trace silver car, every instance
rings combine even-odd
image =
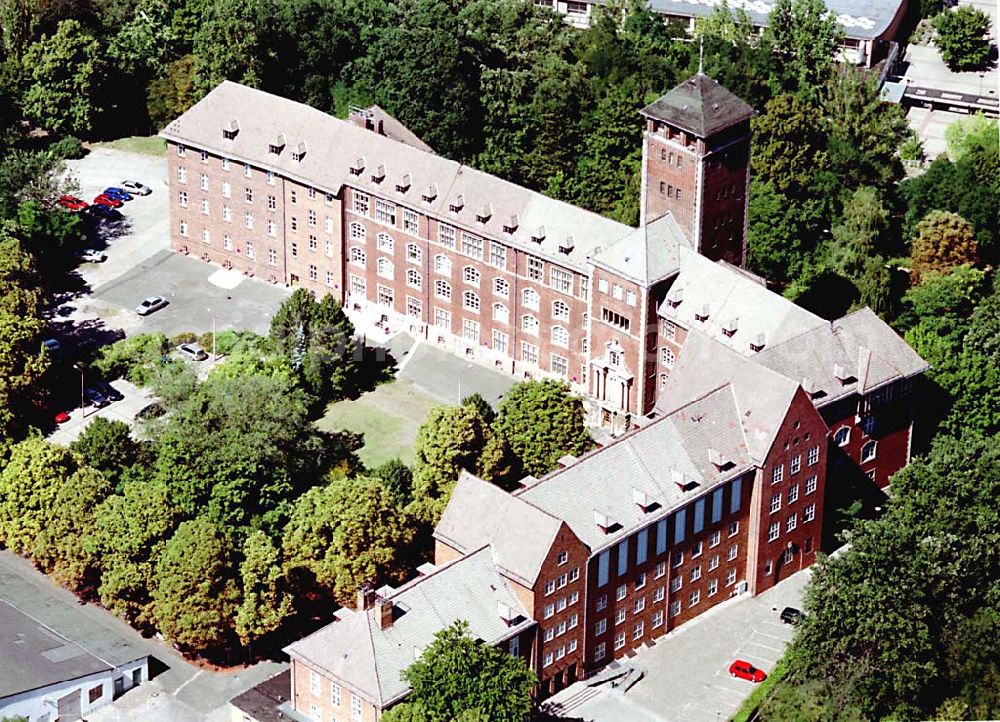
[[[180,354],[189,359],[195,361],[202,361],[208,358],[207,352],[197,343],[184,343],[177,347]]]
[[[79,259],[84,262],[99,263],[106,261],[107,257],[105,253],[97,250],[88,248],[81,251],[78,254]]]
[[[130,193],[128,194],[145,196],[152,193],[152,189],[144,184],[140,182],[132,180],[124,180],[119,184],[121,188]]]
[[[151,296],[142,300],[142,302],[135,308],[135,312],[141,316],[145,316],[167,306],[168,302],[163,296]]]

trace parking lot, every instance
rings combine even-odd
[[[794,628],[779,621],[779,613],[786,606],[801,608],[803,591],[810,574],[808,569],[791,576],[757,597],[739,597],[728,600],[660,639],[651,647],[640,651],[630,663],[642,668],[644,677],[625,694],[606,685],[588,689],[585,682],[577,683],[551,700],[566,703],[565,717],[596,722],[617,722],[624,719],[655,720],[662,722],[716,722],[729,719],[754,689],[754,683],[729,676],[728,666],[737,659],[745,660],[767,672],[771,672],[794,633]]]

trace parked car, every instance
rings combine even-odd
[[[121,401],[125,396],[106,381],[96,381],[93,385],[99,392],[112,402]]]
[[[97,205],[108,206],[112,208],[117,208],[123,205],[124,201],[117,198],[114,198],[105,194],[100,194],[94,198],[94,204]]]
[[[98,408],[104,407],[110,404],[110,400],[99,391],[91,386],[84,389],[84,397],[94,406]]]
[[[43,345],[47,352],[51,354],[57,354],[61,350],[61,346],[60,342],[56,339],[51,338],[43,341]]]
[[[731,676],[747,680],[755,683],[759,683],[766,679],[766,673],[747,662],[742,660],[736,660],[730,665],[729,670]]]
[[[54,418],[55,424],[63,424],[69,421],[71,417],[69,413],[64,411],[60,411],[55,414]]]
[[[163,296],[151,296],[142,300],[140,304],[135,309],[136,313],[142,316],[147,315],[167,306],[168,302]]]
[[[103,190],[103,195],[126,202],[132,200],[132,195],[122,188],[116,187],[109,187]]]
[[[797,609],[792,607],[785,607],[780,614],[780,619],[783,623],[796,625],[802,622],[805,618],[804,613]]]
[[[146,196],[152,193],[152,189],[144,184],[140,182],[132,180],[125,180],[120,183],[121,188],[134,195]]]
[[[74,196],[68,195],[64,195],[56,202],[61,206],[73,211],[80,211],[88,208],[88,204],[84,201]]]
[[[109,206],[101,204],[96,204],[88,207],[88,211],[93,215],[105,220],[114,221],[122,220],[123,216],[119,211]]]
[[[197,343],[185,343],[179,345],[177,348],[181,355],[193,361],[202,361],[208,358],[207,352]]]
[[[80,251],[77,255],[80,260],[84,262],[99,263],[106,261],[107,257],[105,253],[97,250],[88,248]]]

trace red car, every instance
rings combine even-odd
[[[68,422],[70,419],[70,414],[64,411],[56,414],[54,420],[56,424],[62,424]]]
[[[123,201],[103,194],[101,194],[94,198],[94,204],[107,206],[113,208],[117,208],[123,205]]]
[[[64,195],[58,200],[58,204],[72,211],[78,211],[86,209],[89,205],[87,203],[76,197],[69,195]]]
[[[730,665],[729,670],[731,676],[741,678],[758,684],[766,679],[766,673],[761,670],[756,668],[748,662],[741,660],[736,660]]]

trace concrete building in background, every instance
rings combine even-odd
[[[72,722],[112,701],[123,692],[149,679],[148,655],[130,642],[109,637],[106,630],[79,629],[75,639],[67,638],[35,617],[0,599],[0,718],[23,716],[30,722]]]

